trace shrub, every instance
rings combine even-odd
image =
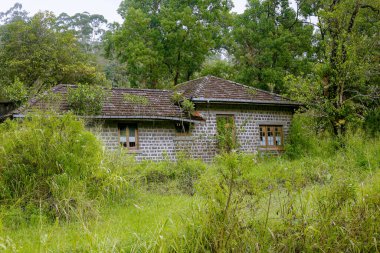
[[[83,216],[90,213],[94,210],[94,203],[89,197],[90,193],[88,190],[91,177],[98,171],[102,156],[100,143],[93,134],[85,130],[83,123],[70,114],[59,117],[54,114],[45,113],[44,115],[40,114],[29,115],[21,121],[7,121],[0,126],[0,201],[6,205],[12,205],[24,209],[32,207],[51,217],[70,219],[77,215]]]
[[[68,90],[67,101],[70,108],[75,114],[80,115],[96,115],[100,113],[103,107],[103,104],[106,97],[106,93],[103,87],[97,86],[82,85],[78,85],[78,87],[74,88],[69,88]]]
[[[293,118],[288,137],[287,141],[286,150],[286,154],[289,158],[294,159],[304,157],[318,156],[319,157],[329,157],[334,154],[338,147],[338,140],[330,136],[328,132],[317,132],[314,119],[307,115],[301,114],[295,114]]]
[[[371,136],[376,135],[378,136],[380,133],[380,107],[378,107],[374,109],[369,111],[366,116],[364,122],[363,126],[367,133]]]

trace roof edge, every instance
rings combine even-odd
[[[240,104],[244,104],[265,105],[277,105],[288,106],[297,107],[302,106],[302,104],[297,102],[291,101],[285,101],[265,100],[255,100],[235,99],[228,99],[208,98],[193,98],[190,100],[195,103],[199,102],[200,103],[223,103]]]
[[[118,119],[143,120],[163,120],[180,121],[192,123],[198,123],[204,120],[189,119],[187,118],[172,117],[152,116],[109,116],[95,115],[93,116],[78,116],[79,118],[90,119],[113,119],[117,120]],[[13,114],[12,116],[15,118],[23,118],[26,116],[23,114]]]

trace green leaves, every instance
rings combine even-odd
[[[97,115],[101,113],[103,106],[104,101],[106,98],[106,91],[101,86],[78,85],[78,87],[68,89],[67,100],[68,104],[70,108],[75,114],[80,115]]]
[[[59,83],[74,83],[78,82],[89,83],[103,82],[105,79],[103,74],[98,72],[96,65],[91,62],[91,58],[83,52],[81,47],[77,40],[71,32],[56,30],[56,18],[51,12],[36,13],[33,17],[22,20],[16,20],[0,26],[0,68],[0,89],[11,89],[14,85],[16,79],[25,86],[28,91],[28,96],[41,92]],[[25,97],[23,92],[21,92],[22,97]]]
[[[237,81],[271,91],[282,92],[287,90],[282,79],[289,74],[299,75],[309,72],[311,68],[310,61],[312,50],[312,39],[313,27],[309,25],[305,25],[297,15],[294,9],[290,7],[288,0],[274,1],[269,0],[263,1],[258,1],[254,0],[249,2],[249,6],[244,13],[236,17],[232,34],[232,43],[229,49],[230,53],[234,56],[236,64],[239,68],[239,72],[237,77]]]
[[[120,4],[119,12],[125,18],[123,26],[111,34],[107,34],[106,45],[109,56],[117,58],[126,65],[128,78],[132,87],[140,87],[156,88],[163,83],[168,86],[170,82],[174,85],[191,78],[194,73],[200,70],[202,64],[213,49],[217,49],[221,40],[224,19],[229,15],[230,1],[194,1],[189,4],[176,1],[156,1],[146,0],[142,1],[126,0]]]

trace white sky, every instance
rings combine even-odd
[[[121,23],[122,21],[121,17],[117,13],[117,9],[122,0],[55,0],[0,0],[0,12],[4,12],[11,8],[16,2],[21,3],[24,9],[31,14],[41,11],[47,10],[52,11],[57,15],[63,12],[65,12],[70,15],[86,11],[92,14],[100,14],[104,16],[109,22],[115,21]],[[233,0],[235,7],[233,11],[240,13],[244,11],[247,0]]]

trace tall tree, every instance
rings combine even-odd
[[[380,63],[380,2],[376,0],[321,0],[317,1],[304,1],[299,4],[304,16],[312,16],[318,18],[316,34],[316,55],[318,60],[314,66],[312,75],[308,77],[308,85],[304,86],[306,92],[313,91],[316,96],[302,96],[309,98],[304,101],[310,108],[316,111],[318,116],[330,125],[336,134],[344,133],[347,123],[362,120],[367,110],[380,105],[379,101]]]
[[[77,13],[75,15],[71,16],[65,13],[61,13],[57,18],[56,25],[64,32],[69,30],[73,31],[81,44],[87,52],[92,53],[96,52],[101,41],[102,36],[105,34],[107,27],[107,20],[102,15],[96,14],[91,14],[87,12]]]
[[[113,56],[126,63],[129,80],[132,86],[157,87],[159,83],[168,81],[175,85],[182,81],[190,79],[194,73],[200,69],[208,54],[220,44],[221,30],[232,6],[231,1],[211,0],[203,1],[147,0],[142,1],[132,0],[125,0],[120,4],[119,12],[124,18],[124,22],[121,28],[107,36],[107,45],[109,56]]]
[[[8,10],[4,12],[0,12],[0,24],[5,24],[20,20],[24,20],[24,21],[28,19],[28,12],[22,9],[22,4],[18,3],[15,3],[13,7],[12,7]]]
[[[103,74],[99,73],[88,54],[84,53],[77,40],[74,36],[72,32],[60,32],[55,29],[56,19],[52,13],[46,12],[42,13],[38,13],[32,17],[25,20],[16,20],[7,24],[0,26],[0,89],[2,93],[13,85],[20,88],[20,82],[30,92],[35,93],[59,83],[74,83],[78,82],[89,83],[93,83],[103,80]]]
[[[239,68],[239,72],[237,80],[246,84],[277,92],[283,92],[285,89],[283,80],[286,75],[291,74],[300,75],[304,73],[309,73],[311,69],[310,61],[313,53],[312,42],[313,26],[304,23],[302,17],[298,15],[298,12],[289,6],[289,0],[249,0],[247,10],[242,15],[237,15],[232,33],[233,43],[229,48],[230,54],[234,57],[235,63]]]

